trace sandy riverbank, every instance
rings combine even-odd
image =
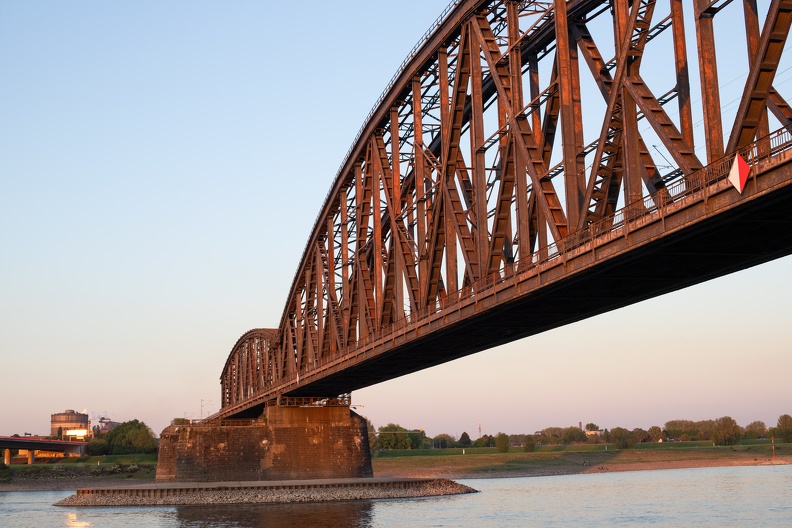
[[[620,463],[616,462],[588,468],[581,473],[595,473],[611,471],[619,472],[626,471],[664,470],[673,469],[695,468],[718,467],[745,466],[784,465],[792,463],[792,457],[779,457],[774,460],[770,459],[756,459],[750,460],[746,459],[708,460],[679,460],[675,461],[635,462]]]
[[[487,472],[483,474],[479,472],[465,473],[451,476],[447,478],[460,479],[500,478],[533,477],[612,472],[643,471],[716,467],[782,465],[792,463],[778,459],[774,462],[767,460],[754,461],[742,460],[700,460],[630,463],[620,464],[616,463],[604,464],[582,468],[578,466],[562,466],[551,469],[531,469],[511,471],[497,471]]]
[[[420,478],[439,477],[454,479],[504,478],[513,477],[533,477],[610,472],[659,470],[690,468],[742,466],[754,466],[792,463],[792,455],[777,456],[774,460],[758,453],[700,449],[670,449],[653,451],[635,450],[626,450],[615,452],[573,452],[560,454],[554,453],[521,453],[494,455],[472,455],[452,457],[433,457],[431,461],[424,457],[382,458],[373,460],[375,475],[386,477]]]

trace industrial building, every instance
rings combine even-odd
[[[84,439],[90,436],[91,432],[90,420],[88,414],[80,413],[73,410],[67,410],[62,413],[51,414],[51,430],[50,434],[54,437],[59,436],[63,438]]]

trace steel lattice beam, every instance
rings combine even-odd
[[[279,396],[320,366],[340,361],[392,331],[444,316],[444,306],[476,298],[480,289],[518,274],[555,255],[562,256],[591,233],[671,201],[667,187],[677,181],[692,186],[703,166],[747,145],[768,132],[768,111],[783,127],[792,124],[792,109],[772,84],[792,20],[792,0],[771,0],[765,19],[760,21],[755,0],[743,0],[743,10],[731,0],[696,0],[689,13],[683,0],[462,0],[455,3],[403,65],[362,128],[335,179],[306,246],[277,331],[250,331],[234,346],[221,377],[224,409]],[[749,73],[725,149],[714,32],[718,19],[743,16]],[[702,95],[704,138],[698,146],[694,135],[689,68],[697,63]],[[674,58],[664,75],[648,77],[646,55],[658,52]],[[583,81],[597,87],[597,105],[584,105]],[[685,14],[695,19],[695,47],[685,39]],[[697,59],[689,60],[688,49],[697,49]],[[675,98],[677,111],[665,108]],[[696,148],[706,150],[706,159],[700,158]]]

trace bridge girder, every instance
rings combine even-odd
[[[792,110],[772,84],[792,20],[792,0],[770,0],[761,34],[756,0],[742,2],[698,0],[687,14],[682,0],[460,0],[451,6],[400,69],[363,126],[338,173],[316,221],[293,282],[278,330],[249,332],[234,346],[221,378],[224,412],[260,404],[292,389],[305,373],[378,339],[394,328],[403,328],[442,309],[437,308],[560,254],[584,234],[606,231],[629,215],[638,215],[669,202],[668,185],[696,180],[702,168],[768,134],[770,118],[785,126],[792,124]],[[748,76],[725,150],[714,35],[715,18],[728,17],[745,20]],[[693,121],[685,16],[694,18],[703,114],[705,159],[699,159]],[[669,56],[663,77],[655,71],[660,56]],[[662,174],[656,155],[668,166]]]

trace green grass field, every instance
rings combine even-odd
[[[603,444],[588,444],[561,446],[537,446],[533,452],[524,452],[520,447],[512,447],[507,453],[498,453],[496,448],[466,448],[380,451],[375,453],[372,462],[375,475],[397,477],[466,475],[475,476],[537,475],[586,471],[593,467],[620,470],[627,468],[645,469],[649,466],[661,467],[680,463],[692,466],[699,464],[717,465],[750,464],[768,460],[772,455],[772,447],[767,440],[750,440],[735,446],[713,446],[711,442],[644,443],[630,449],[618,450]],[[0,471],[0,482],[7,482],[12,478],[31,479],[97,477],[148,479],[154,478],[157,460],[156,455],[117,455],[89,457],[52,459],[32,465],[15,464]],[[775,444],[776,457],[792,462],[792,444]]]
[[[376,452],[376,457],[387,458],[401,457],[452,456],[465,454],[474,455],[493,454],[497,453],[496,448],[469,447],[469,448],[383,450]],[[536,446],[533,452],[538,453],[600,452],[614,451],[613,445],[605,444],[574,444],[572,445],[558,445]],[[687,442],[649,442],[636,444],[632,449],[639,450],[667,450],[701,448],[713,448],[712,441],[689,441]],[[737,446],[717,446],[716,449],[739,449],[760,448],[764,446],[771,448],[770,440],[760,439],[762,440],[744,440]],[[509,452],[513,454],[522,452],[522,447],[511,447]],[[784,445],[776,443],[777,446]]]
[[[610,446],[600,445],[538,446],[533,452],[524,452],[521,448],[513,447],[507,453],[498,453],[495,448],[471,448],[461,449],[407,450],[381,451],[373,459],[374,474],[378,476],[393,476],[398,477],[438,475],[471,475],[486,476],[490,474],[545,474],[554,468],[564,467],[567,472],[583,471],[594,466],[626,467],[644,465],[668,465],[679,463],[694,465],[699,463],[715,465],[720,461],[724,465],[754,463],[769,459],[772,455],[772,449],[769,441],[750,441],[736,446],[713,446],[711,442],[644,443],[630,449],[618,450]],[[792,444],[776,444],[776,455],[788,460],[792,453]]]
[[[157,454],[130,454],[128,455],[87,456],[79,457],[73,457],[58,459],[56,463],[67,464],[99,465],[104,464],[133,465],[156,465],[157,461]]]
[[[115,478],[154,479],[157,460],[157,454],[150,455],[126,455],[98,456],[40,459],[34,465],[22,464],[13,464],[0,471],[0,482],[8,482],[12,480],[41,479],[100,478],[108,477]]]

